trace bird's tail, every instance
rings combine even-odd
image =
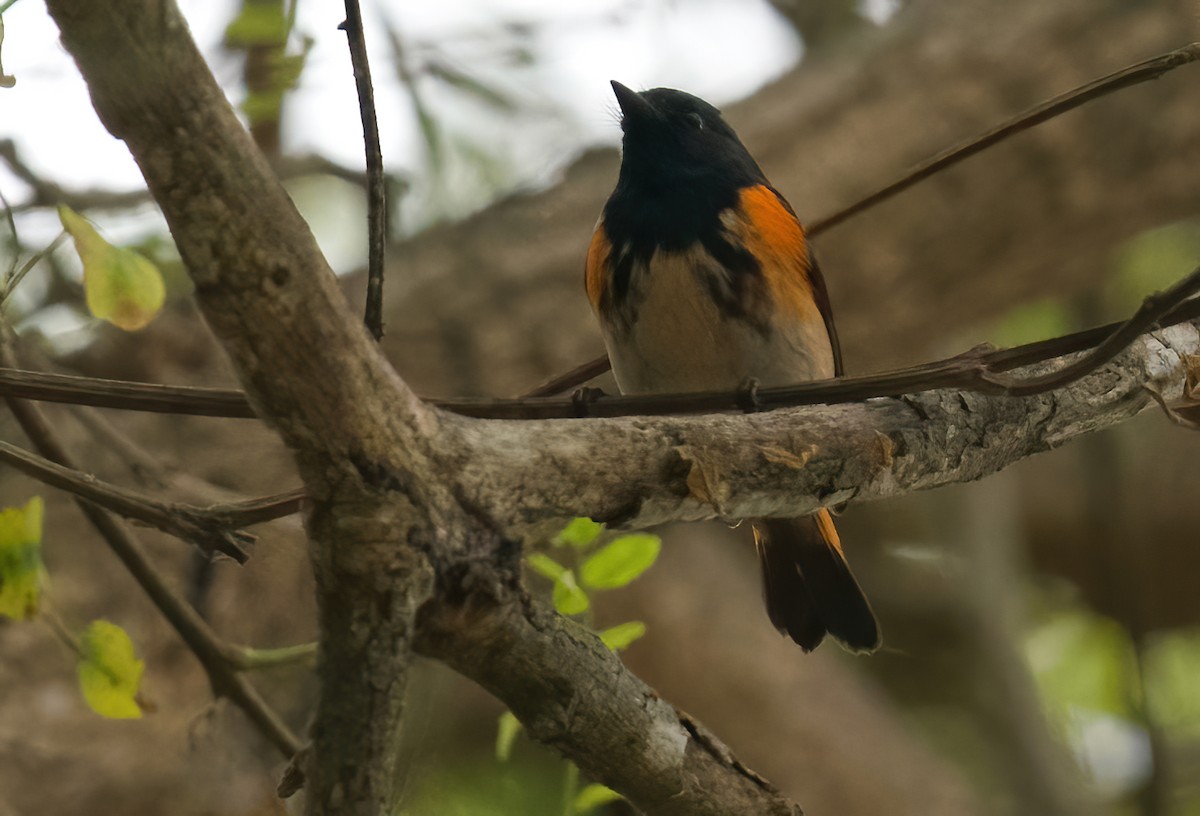
[[[880,644],[879,628],[873,611],[844,557],[838,535],[829,512],[823,509],[814,515],[792,519],[765,519],[754,522],[755,539],[762,567],[765,599],[769,617],[777,629],[789,636],[806,651],[814,650],[827,632],[853,652],[874,651]]]

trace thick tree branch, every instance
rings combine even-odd
[[[1114,360],[1065,387],[1028,397],[937,390],[853,404],[790,409],[743,416],[645,417],[580,421],[487,422],[455,421],[466,452],[444,465],[466,472],[473,502],[502,524],[516,528],[545,519],[588,515],[595,519],[637,527],[681,520],[798,515],[845,501],[877,499],[986,476],[1023,458],[1130,418],[1151,403],[1148,386],[1169,402],[1181,396],[1200,359],[1200,322],[1194,321],[1141,336]],[[1071,357],[1021,372],[1035,377],[1070,365]]]
[[[447,664],[476,681],[509,705],[531,734],[573,760],[591,776],[619,789],[645,813],[666,816],[800,816],[802,810],[738,761],[723,744],[633,675],[593,632],[518,593],[501,592],[499,599],[477,592],[457,602],[432,604],[423,610],[418,650]],[[477,565],[476,583],[488,573],[487,565]]]
[[[97,112],[108,130],[127,143],[167,221],[195,287],[198,303],[230,356],[257,414],[277,429],[296,456],[312,505],[307,521],[319,600],[321,693],[307,768],[309,812],[325,814],[393,812],[397,795],[394,770],[415,610],[432,593],[432,569],[418,547],[430,549],[464,526],[453,492],[430,475],[429,449],[439,421],[397,377],[347,305],[307,226],[236,116],[188,34],[184,18],[170,0],[119,0],[101,5],[83,0],[49,0],[47,5],[87,83]]]
[[[748,400],[758,410],[825,403],[843,403],[949,386],[992,393],[1030,387],[1029,383],[998,377],[1000,373],[1104,345],[1104,355],[1083,357],[1075,363],[1075,375],[1106,359],[1152,325],[1169,326],[1200,317],[1200,299],[1190,299],[1168,310],[1143,308],[1130,320],[1005,349],[976,348],[950,358],[876,374],[809,382],[794,386],[757,390],[754,394],[722,392],[677,395],[615,396],[585,392],[569,399],[535,395],[557,393],[552,381],[517,399],[426,399],[428,405],[465,416],[495,419],[540,419],[648,415],[746,409]],[[235,390],[122,381],[0,367],[0,394],[28,399],[129,410],[231,418],[257,418],[243,393]],[[1057,373],[1052,380],[1035,382],[1032,388],[1046,390],[1064,375]],[[1180,284],[1193,288],[1200,280],[1195,272]],[[1163,307],[1161,295],[1151,296],[1149,306]]]

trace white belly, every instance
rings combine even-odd
[[[814,304],[810,314],[790,316],[770,315],[766,332],[744,319],[722,316],[706,282],[706,275],[723,274],[706,253],[658,253],[651,262],[652,270],[634,269],[630,285],[629,308],[636,310],[632,323],[625,327],[617,322],[604,327],[605,341],[621,393],[673,393],[736,389],[752,376],[764,387],[787,385],[834,376],[832,351],[824,321]]]

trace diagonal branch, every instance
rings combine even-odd
[[[233,665],[234,656],[196,612],[177,596],[154,567],[136,539],[121,522],[95,504],[76,498],[79,508],[200,662],[209,679],[214,695],[227,698],[241,709],[270,742],[286,757],[292,757],[300,748],[299,740]],[[19,400],[7,399],[9,407],[30,440],[48,458],[67,468],[72,468],[71,459],[36,406]]]
[[[431,604],[422,609],[421,630],[416,646],[420,653],[443,661],[493,693],[511,708],[533,736],[577,763],[590,776],[621,790],[641,811],[658,816],[801,816],[801,809],[734,758],[728,748],[630,672],[596,635],[536,601],[501,591],[498,598],[476,592],[461,601]],[[474,586],[486,585],[482,578],[491,577],[495,586],[504,586],[499,576],[487,576],[488,566],[475,564]]]
[[[116,486],[31,453],[7,442],[0,441],[0,460],[45,484],[68,492],[126,518],[140,521],[191,543],[208,555],[222,553],[244,564],[249,557],[243,546],[254,542],[254,536],[218,520],[207,510],[183,504],[167,504],[137,491]]]
[[[1106,360],[1151,326],[1170,326],[1200,317],[1200,299],[1179,300],[1200,287],[1199,269],[1163,294],[1152,295],[1138,312],[1128,320],[1006,349],[977,348],[942,360],[876,374],[808,382],[793,386],[757,390],[752,396],[742,392],[714,392],[675,395],[613,396],[594,391],[572,398],[529,396],[513,399],[425,399],[428,405],[461,415],[487,419],[541,419],[672,414],[707,411],[746,410],[748,397],[756,411],[823,403],[834,404],[898,395],[947,386],[986,393],[1011,392],[1019,388],[1026,394],[1055,387],[1065,374],[1030,384],[999,375],[1006,371],[1101,346],[1104,354],[1080,359],[1070,374],[1076,377]],[[244,395],[236,390],[152,384],[0,368],[0,394],[29,399],[132,410],[230,418],[256,417]],[[530,394],[556,390],[543,385]]]

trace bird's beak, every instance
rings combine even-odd
[[[622,112],[622,125],[626,126],[631,122],[643,121],[652,117],[655,113],[654,109],[645,99],[642,95],[612,79],[611,84]]]

